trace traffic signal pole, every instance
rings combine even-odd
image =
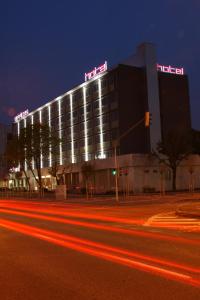
[[[114,163],[116,172],[115,177],[115,198],[117,203],[119,203],[119,192],[118,179],[119,173],[117,161],[117,145],[119,144],[120,140],[124,138],[125,137],[142,123],[145,122],[145,127],[149,127],[150,123],[150,116],[149,112],[146,112],[144,117],[138,121],[138,122],[134,124],[115,141],[114,141],[113,145],[114,149]]]
[[[115,195],[116,201],[118,204],[119,200],[118,185],[118,170],[117,166],[118,168],[117,163],[117,141],[114,146],[114,161],[116,173],[115,174]]]

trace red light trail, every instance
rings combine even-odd
[[[200,280],[195,277],[200,271],[188,266],[178,264],[143,255],[118,248],[111,247],[103,244],[97,243],[63,234],[61,234],[31,226],[19,224],[20,223],[4,220],[0,220],[0,226],[29,236],[44,240],[57,245],[87,254],[110,261],[143,271],[152,273],[169,279],[174,280],[191,285],[196,287],[200,287]],[[173,266],[173,270],[166,269]],[[179,269],[180,270],[185,272],[180,273]],[[163,266],[168,267],[163,269]],[[174,270],[174,268],[179,270]]]
[[[96,230],[100,230],[112,232],[129,235],[134,236],[138,236],[140,237],[153,239],[162,240],[173,242],[173,241],[185,244],[198,245],[200,245],[200,240],[195,240],[178,237],[163,235],[158,233],[146,232],[141,230],[137,230],[133,229],[131,230],[117,227],[98,224],[95,224],[86,222],[74,220],[52,216],[42,215],[41,213],[48,212],[45,210],[41,210],[40,208],[40,214],[30,213],[29,213],[22,209],[21,211],[17,210],[14,211],[9,209],[0,209],[0,212],[13,215],[17,215],[26,217],[38,219],[55,222],[65,224],[73,225],[82,227],[89,228]],[[65,213],[64,216],[72,217],[70,213]],[[28,211],[33,211],[35,210],[29,208]],[[75,214],[72,214],[73,218]],[[100,217],[97,219],[100,220]]]

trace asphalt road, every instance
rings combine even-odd
[[[7,201],[0,199],[0,300],[33,300],[63,300],[108,300],[112,299],[135,300],[139,299],[143,300],[168,299],[200,300],[200,239],[198,230],[190,231],[180,227],[144,226],[153,215],[174,211],[175,205],[171,203],[157,204],[152,201],[148,204],[134,204],[122,207],[101,205],[60,204],[25,201]]]

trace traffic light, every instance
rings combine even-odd
[[[149,127],[150,123],[150,113],[149,112],[145,112],[145,127]]]
[[[152,114],[149,112],[145,112],[145,116],[144,121],[145,119],[145,127],[149,127],[151,125],[152,119]]]
[[[112,174],[114,177],[117,173],[116,169],[112,169]]]

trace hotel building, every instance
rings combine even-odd
[[[113,142],[117,140],[134,124],[143,119],[146,111],[150,112],[152,121],[150,127],[145,127],[144,121],[125,137],[119,140],[118,147],[118,155],[133,154],[147,154],[156,148],[157,143],[166,137],[167,133],[171,130],[179,128],[186,131],[190,130],[191,126],[188,81],[188,77],[184,73],[183,68],[175,68],[171,66],[163,66],[159,64],[156,55],[155,46],[149,43],[145,43],[138,46],[136,53],[113,68],[108,67],[107,62],[84,74],[85,81],[79,85],[33,111],[29,113],[28,111],[18,115],[15,119],[16,127],[19,135],[20,129],[28,125],[40,122],[48,125],[51,129],[63,141],[57,146],[59,154],[58,161],[59,165],[79,164],[85,161],[105,159],[113,156]],[[42,168],[47,168],[52,166],[51,148],[48,157],[42,157]]]

